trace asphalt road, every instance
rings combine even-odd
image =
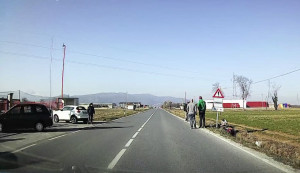
[[[0,172],[168,172],[177,173],[190,172],[206,173],[213,172],[232,173],[236,172],[243,173],[253,172],[272,173],[278,173],[282,171],[233,146],[205,132],[201,129],[190,129],[188,124],[168,113],[160,109],[156,110],[153,109],[133,116],[123,118],[110,123],[98,124],[90,128],[81,129],[60,137],[40,141],[18,150],[6,152],[0,152]]]

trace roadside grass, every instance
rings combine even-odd
[[[123,117],[124,117],[141,112],[148,110],[150,109],[147,109],[140,108],[135,110],[116,109],[95,109],[95,111],[94,120],[103,121],[109,121]]]
[[[215,128],[216,120],[216,112],[208,111],[206,113],[206,123],[207,129],[226,137],[234,141],[242,144],[246,146],[265,153],[277,160],[290,165],[298,169],[300,168],[300,109],[288,109],[275,111],[275,110],[257,110],[250,109],[245,111],[241,110],[225,109],[225,111],[219,115],[219,124],[222,119],[226,119],[230,125],[232,125],[238,132],[236,136],[232,136],[221,128]],[[180,117],[185,118],[185,112],[182,110],[166,110]],[[199,125],[199,117],[197,114],[196,119],[197,124]],[[261,142],[259,146],[255,144],[257,141]],[[263,131],[262,129],[268,129]]]

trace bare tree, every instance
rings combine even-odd
[[[272,98],[274,105],[275,110],[279,109],[278,108],[278,90],[282,87],[275,84],[274,83],[272,87],[273,89],[272,94]]]
[[[250,97],[250,89],[252,82],[252,80],[247,78],[248,77],[241,76],[237,76],[239,75],[235,76],[235,80],[237,83],[239,87],[241,92],[241,96],[243,100],[243,109],[245,110],[244,104],[245,106],[245,101],[248,97],[249,95]]]
[[[219,87],[220,89],[220,84],[221,83],[217,82],[213,84],[212,85],[212,92],[215,92]]]

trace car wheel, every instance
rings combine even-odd
[[[39,122],[35,124],[35,129],[39,132],[43,131],[44,130],[44,126],[43,123]]]
[[[57,123],[59,122],[59,117],[56,115],[54,115],[54,122]]]
[[[77,118],[74,116],[71,117],[71,121],[73,124],[77,123]]]

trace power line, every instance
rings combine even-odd
[[[105,68],[119,70],[132,72],[145,73],[143,74],[157,75],[171,77],[187,79],[201,79],[197,77],[195,77],[182,76],[178,75],[170,74],[154,72],[144,71],[131,69],[118,67],[103,65],[96,64],[94,63],[90,63],[78,61],[70,60],[66,60],[66,62],[76,64],[82,65],[93,66],[101,68]],[[0,50],[0,53],[8,54],[12,55],[21,56],[32,58],[45,60],[49,60],[49,57],[46,57],[33,55],[18,53],[9,52],[3,51]],[[60,59],[56,58],[52,58],[52,60],[54,60],[60,62]]]
[[[176,71],[181,71],[193,73],[200,73],[197,71],[192,71],[184,69],[176,68],[172,68],[172,67],[155,64],[152,64],[140,62],[118,58],[107,56],[98,55],[94,54],[77,51],[72,51],[72,50],[67,52],[77,54],[88,56],[91,56],[101,58],[115,61],[120,62],[120,61],[135,64],[147,66],[150,66],[158,68],[171,70]],[[18,45],[27,46],[35,47],[47,49],[58,51],[61,51],[61,49],[48,47],[34,44],[23,43],[10,41],[1,41],[0,39],[0,42],[10,44],[14,44]]]
[[[299,71],[300,71],[300,67],[299,69],[294,70],[286,73],[275,76],[270,78],[258,81],[253,83],[254,84],[255,84],[267,81],[273,79],[288,75],[289,74]]]
[[[273,79],[288,75],[292,73],[294,73],[298,71],[300,71],[300,68],[286,73],[285,73],[272,77],[265,79],[255,82],[252,83],[252,85],[263,82],[272,80]],[[231,89],[234,87],[223,87],[225,88],[221,88],[224,89]]]

